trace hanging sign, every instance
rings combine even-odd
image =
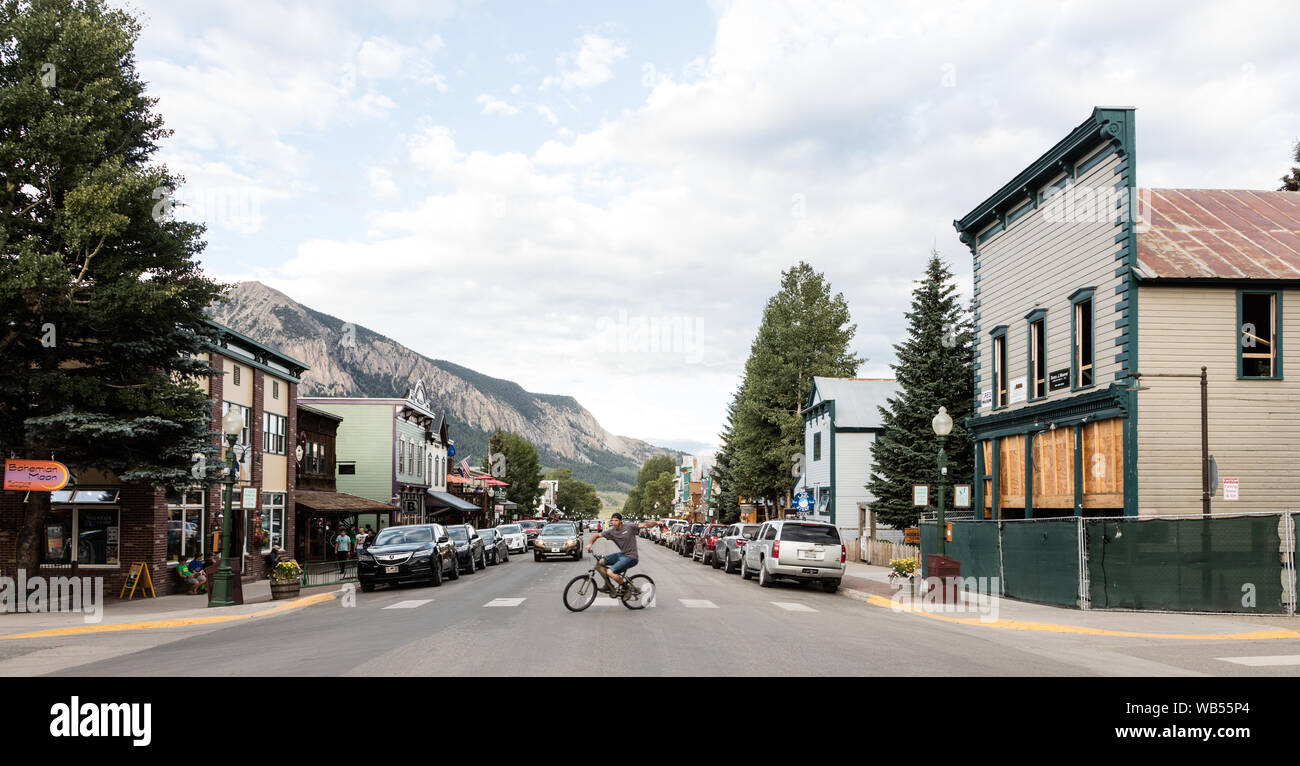
[[[67,485],[69,478],[69,472],[66,466],[56,461],[26,460],[11,459],[5,461],[5,468],[3,488],[7,490],[19,490],[49,492],[61,489]]]
[[[257,496],[258,492],[257,488],[243,488],[242,493],[242,504],[245,509],[255,509],[257,506]]]
[[[799,511],[806,512],[811,510],[813,503],[812,495],[805,491],[801,491],[794,496],[793,500],[793,504]]]

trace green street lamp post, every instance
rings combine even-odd
[[[232,532],[232,497],[237,477],[235,464],[234,449],[237,440],[244,427],[244,420],[242,414],[232,407],[222,419],[222,429],[228,445],[226,462],[225,493],[224,509],[222,525],[222,542],[219,566],[213,577],[211,596],[208,607],[230,606],[235,604],[232,591],[232,572],[230,564],[230,543]]]
[[[939,471],[938,504],[937,520],[938,526],[938,535],[937,552],[942,555],[946,553],[945,547],[946,531],[944,501],[944,486],[946,475],[946,454],[944,448],[946,439],[953,427],[953,421],[946,411],[946,407],[941,407],[938,413],[932,420],[932,429],[939,439],[938,463]]]

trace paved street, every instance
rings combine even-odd
[[[1250,666],[1224,660],[1233,657],[1290,657],[1300,654],[1300,640],[1198,641],[1059,634],[964,625],[899,613],[846,596],[784,583],[767,590],[642,541],[639,571],[652,575],[658,586],[657,605],[637,613],[603,596],[584,613],[569,613],[560,600],[565,583],[588,566],[591,559],[537,562],[525,555],[437,588],[410,586],[356,594],[356,607],[344,607],[338,599],[269,618],[217,626],[194,626],[0,642],[0,674],[51,674],[78,676],[507,674],[511,675],[876,675],[1287,675],[1300,673],[1300,667],[1283,659]],[[1275,627],[1235,620],[1237,632]],[[1204,625],[1231,618],[1177,616]]]

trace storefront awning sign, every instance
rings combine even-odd
[[[69,481],[69,472],[66,466],[56,461],[24,460],[9,459],[5,461],[4,490],[18,490],[50,492],[63,488]]]

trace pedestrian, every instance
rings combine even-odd
[[[356,541],[358,532],[356,526],[351,526],[349,529],[349,535],[351,542],[351,550],[356,551]]]
[[[344,574],[351,547],[352,541],[348,534],[340,527],[340,531],[334,541],[334,545],[337,562],[338,561],[340,574]]]
[[[357,552],[366,547],[369,538],[366,530],[363,529],[356,532],[356,550]]]

